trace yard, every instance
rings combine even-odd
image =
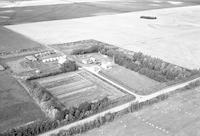
[[[200,132],[199,128],[200,120],[200,114],[199,116],[200,110],[200,88],[196,88],[198,89],[189,90],[175,95],[164,101],[158,103],[151,106],[145,107],[141,110],[137,112],[131,113],[123,116],[117,119],[113,122],[105,125],[100,128],[92,130],[80,136],[94,136],[92,135],[102,136],[149,136],[150,133],[153,136],[170,136],[174,135],[179,136],[199,136]]]
[[[17,74],[23,76],[32,74],[36,72],[36,70],[40,70],[40,72],[44,72],[54,70],[59,68],[59,66],[57,62],[56,61],[54,62],[43,63],[42,61],[30,61],[25,59],[25,56],[21,56],[19,57],[15,57],[3,60],[5,61],[5,62],[15,74]]]
[[[125,87],[131,91],[135,92],[139,94],[147,94],[152,93],[152,90],[148,88],[151,88],[159,85],[162,84],[158,82],[147,77],[136,72],[130,70],[118,65],[114,65],[111,69],[104,69],[100,71],[100,74],[109,79]]]
[[[21,125],[40,119],[44,118],[45,116],[44,114],[40,109],[34,102],[32,99],[24,89],[18,83],[18,82],[5,72],[0,72],[0,123],[0,132],[14,127],[18,127]]]
[[[124,92],[122,92],[116,88],[103,81],[91,74],[83,70],[79,70],[81,71],[67,73],[49,77],[37,80],[42,86],[46,88],[56,97],[67,107],[76,106],[86,101],[90,102],[95,101],[96,101],[105,97],[106,96],[112,100],[119,98],[126,95]]]

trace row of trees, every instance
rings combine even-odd
[[[71,107],[67,109],[66,109],[64,105],[63,105],[47,90],[38,83],[36,82],[26,81],[26,84],[29,88],[29,93],[35,101],[39,104],[41,108],[48,116],[49,117],[54,120],[64,120],[65,124],[68,123],[78,120],[82,119],[100,111],[104,109],[110,105],[111,104],[109,99],[106,97],[95,102],[85,102],[81,103],[78,107]]]
[[[38,73],[37,75],[37,73],[33,75],[26,79],[29,80],[33,80],[46,77],[51,76],[52,76],[62,73],[74,71],[78,70],[78,66],[75,61],[69,60],[67,60],[67,61],[60,65],[60,68],[56,70],[52,71],[46,71],[43,73]]]
[[[85,132],[94,128],[100,127],[100,126],[105,124],[107,122],[113,121],[115,117],[120,116],[126,113],[134,112],[139,110],[146,106],[154,104],[164,100],[168,99],[168,98],[171,94],[172,93],[168,93],[166,94],[162,94],[156,97],[149,100],[147,100],[143,102],[137,103],[139,102],[130,105],[130,106],[122,111],[117,112],[113,113],[109,113],[101,117],[100,117],[93,121],[80,125],[73,127],[67,130],[62,130],[57,134],[52,134],[52,136],[72,136],[76,134],[79,134]],[[199,80],[192,82],[184,87],[178,90],[178,92],[183,90],[195,88],[199,86],[200,86],[200,80]]]
[[[103,116],[99,117],[93,121],[88,122],[77,126],[71,127],[70,129],[66,130],[62,130],[57,134],[53,134],[50,136],[74,136],[72,135],[83,133],[87,131],[92,129],[97,128],[103,125],[107,122],[109,122],[113,121],[116,115],[115,113],[108,113]]]
[[[26,81],[25,83],[26,85],[29,89],[29,93],[30,95],[37,103],[50,119],[54,120],[55,119],[59,119],[59,120],[63,119],[61,117],[62,111],[64,107],[53,95],[38,83],[36,82],[30,81]]]
[[[98,52],[99,48],[99,46],[97,45],[93,45],[95,46],[90,46],[86,48],[79,48],[75,49],[70,53],[73,55],[78,55],[85,54],[89,53]]]
[[[65,125],[68,121],[68,123],[78,120],[85,118],[91,115],[101,111],[103,110],[111,104],[108,98],[106,97],[96,102],[90,103],[89,102],[85,102],[81,104],[77,107],[70,107],[69,109],[65,109],[64,112],[64,122],[66,122]]]
[[[100,111],[104,108],[108,106],[109,102],[107,97],[103,99],[98,101],[94,103],[86,103],[86,102],[82,104],[78,107],[77,108],[75,107],[64,110],[65,115],[63,120],[59,121],[60,120],[45,120],[37,121],[34,123],[22,127],[9,130],[7,132],[0,134],[3,136],[11,136],[15,135],[24,136],[34,136],[45,132],[67,124],[74,121],[84,118],[93,113]],[[145,106],[151,105],[167,99],[173,92],[171,92],[166,94],[162,94],[156,97],[146,101],[138,103],[135,103],[131,105],[126,109],[122,112],[120,111],[116,113],[109,113],[102,117],[100,117],[93,121],[82,125],[76,126],[68,130],[64,130],[60,131],[58,134],[54,134],[51,136],[70,136],[75,134],[82,133],[86,131],[100,126],[107,122],[113,121],[116,116],[118,116],[122,115],[122,113],[134,112],[141,109]],[[187,88],[191,89],[200,86],[200,80],[196,80],[198,81],[193,82],[186,86],[180,89],[178,89],[176,93],[186,89]],[[83,116],[82,117],[78,117],[81,116]],[[81,115],[86,115],[84,116]]]
[[[190,70],[171,64],[163,61],[163,60],[146,55],[145,55],[140,52],[134,52],[120,49],[116,49],[104,47],[101,47],[99,50],[100,53],[107,55],[111,57],[114,57],[115,63],[116,63],[127,68],[140,73],[147,76],[148,77],[160,82],[165,82],[173,80],[186,78],[196,74],[200,72],[197,70]]]
[[[90,53],[97,52],[99,52],[105,55],[112,57],[114,57],[115,63],[116,63],[129,69],[139,73],[147,76],[148,77],[160,82],[164,82],[183,79],[192,76],[200,72],[198,71],[200,70],[189,70],[176,65],[171,64],[164,61],[160,59],[146,55],[140,52],[135,52],[115,47],[115,46],[99,43],[94,45],[87,48],[80,48],[73,50],[72,54],[74,55]]]
[[[55,103],[48,103],[49,105],[49,107],[53,107],[57,109],[58,109],[59,113],[56,117],[55,119],[51,119],[45,120],[35,121],[34,123],[24,126],[17,128],[12,129],[0,134],[0,135],[5,136],[34,136],[43,133],[61,126],[66,125],[75,121],[80,120],[93,114],[103,110],[109,105],[109,99],[106,97],[96,102],[91,103],[85,102],[81,104],[77,107],[72,107],[68,109],[59,110],[62,109],[60,106]],[[32,94],[30,95],[36,95],[38,100],[35,101],[44,101],[44,102],[52,99],[50,95],[50,97],[47,97],[44,95],[41,94],[46,94],[42,91],[39,92],[41,93]],[[34,97],[35,100],[35,96]]]
[[[113,113],[109,113],[104,115],[104,116],[99,117],[93,121],[88,122],[77,126],[75,126],[67,130],[62,130],[57,134],[53,134],[50,136],[74,136],[72,135],[83,133],[94,128],[95,128],[99,127],[103,125],[107,122],[110,122],[114,120],[115,118],[115,117],[123,115],[125,113],[133,112],[141,109],[145,106],[153,104],[166,99],[168,98],[168,95],[163,94],[163,95],[158,96],[154,98],[153,99],[138,103],[135,103],[130,106],[122,112],[122,111],[117,112]]]
[[[200,86],[200,80],[196,80],[195,82],[192,82],[187,85],[183,88],[185,90],[192,89],[197,87]]]
[[[33,51],[41,51],[42,49],[42,47],[40,46],[38,47],[28,48],[16,50],[14,51],[2,51],[0,52],[0,56],[4,56],[14,54],[15,54],[19,53],[17,54],[21,53]]]

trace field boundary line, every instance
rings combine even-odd
[[[48,132],[38,135],[41,136],[49,136],[50,134],[54,134],[59,132],[61,130],[66,130],[70,128],[78,125],[82,125],[83,124],[94,120],[99,117],[101,117],[108,113],[113,113],[121,111],[127,108],[133,104],[137,102],[141,103],[154,98],[161,95],[169,93],[185,86],[191,83],[192,82],[196,81],[200,79],[200,77],[197,78],[186,82],[185,82],[181,84],[176,85],[169,88],[160,90],[160,91],[148,96],[143,96],[145,97],[139,98],[134,100],[121,105],[115,107],[102,112],[98,113],[97,114],[76,122],[72,123],[68,125],[63,126],[54,130],[52,130]]]

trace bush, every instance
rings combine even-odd
[[[185,90],[192,89],[197,87],[200,86],[200,80],[196,80],[198,81],[192,82],[190,83],[183,88]]]
[[[67,130],[62,130],[57,134],[55,135],[58,136],[71,136],[77,134],[83,133],[91,129],[96,128],[101,126],[107,122],[110,122],[114,120],[116,114],[114,113],[109,113],[92,121],[76,126],[72,127]]]
[[[62,64],[60,69],[61,69],[62,72],[66,72],[75,71],[79,68],[78,67],[75,62],[76,61],[68,61]]]
[[[82,48],[74,49],[71,54],[74,55],[79,55],[83,54],[90,53],[98,52],[99,48],[100,47],[96,45],[92,45],[94,46],[91,46],[87,48]]]
[[[26,86],[29,88],[29,93],[39,105],[44,112],[45,110],[45,112],[48,116],[49,117],[52,119],[60,119],[64,117],[58,117],[62,114],[59,112],[62,112],[63,106],[62,104],[55,99],[51,93],[41,86],[40,85],[39,83],[30,81],[25,81]]]
[[[27,78],[27,80],[33,80],[46,77],[52,76],[63,73],[68,72],[74,71],[78,70],[78,66],[75,62],[75,61],[68,60],[67,62],[66,60],[66,62],[62,64],[60,68],[53,71],[46,71],[45,73],[41,73],[35,74]]]
[[[114,60],[116,64],[123,66],[129,69],[147,76],[148,77],[160,82],[165,82],[174,80],[179,79],[183,79],[199,73],[199,71],[197,70],[189,70],[172,64],[165,62],[160,59],[145,55],[140,52],[134,52],[121,49],[117,48],[113,49],[115,48],[103,47],[99,48],[99,52],[105,55],[107,55],[111,57],[114,57]]]

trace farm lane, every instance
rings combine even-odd
[[[41,136],[51,136],[49,135],[57,133],[61,130],[65,130],[77,125],[78,125],[94,120],[98,117],[104,116],[104,115],[108,113],[112,113],[120,111],[128,107],[132,104],[136,102],[143,102],[147,100],[149,100],[163,94],[166,94],[170,92],[174,91],[187,85],[195,81],[200,80],[200,77],[198,77],[189,81],[188,81],[178,84],[162,89],[161,90],[149,95],[139,95],[135,93],[132,92],[108,79],[107,79],[102,76],[97,73],[99,72],[95,72],[93,68],[83,67],[86,70],[96,75],[102,79],[103,79],[108,82],[122,89],[130,94],[134,95],[137,98],[132,101],[129,102],[115,107],[102,112],[92,116],[76,122],[70,124],[65,126],[63,126],[54,130],[49,131],[45,133],[38,135]],[[61,52],[59,53],[65,54],[61,51],[55,49],[55,48],[48,46],[50,45],[45,45],[48,49],[48,47],[55,50],[57,52]]]
[[[118,88],[119,88],[132,95],[136,97],[136,101],[142,98],[144,96],[140,95],[139,95],[127,89],[122,86],[117,84],[117,83],[114,82],[109,79],[106,78],[102,76],[97,72],[95,71],[93,67],[83,67],[84,69],[94,74],[100,78],[101,79],[102,79],[107,82],[113,85]]]

